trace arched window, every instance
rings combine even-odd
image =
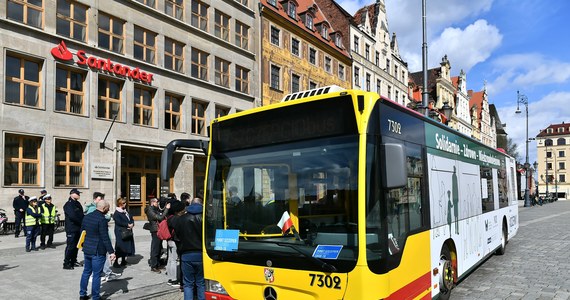
[[[557,145],[566,145],[566,143],[565,138],[561,138],[557,139]]]
[[[553,142],[552,139],[546,139],[545,142],[545,146],[553,146]]]

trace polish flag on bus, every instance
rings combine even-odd
[[[283,233],[287,232],[293,225],[291,218],[288,212],[286,211],[285,211],[282,216],[280,220],[277,225],[277,226],[281,228]]]

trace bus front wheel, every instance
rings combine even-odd
[[[506,250],[506,246],[508,238],[508,230],[505,222],[503,225],[501,240],[501,244],[499,248],[497,249],[496,253],[497,255],[501,255],[505,254]]]
[[[440,292],[439,299],[446,300],[450,298],[452,287],[453,289],[455,271],[452,262],[451,257],[451,253],[447,245],[444,245],[441,251],[440,258],[440,269],[441,273],[439,282],[440,286]]]

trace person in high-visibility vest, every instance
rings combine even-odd
[[[26,209],[24,221],[25,221],[26,239],[26,251],[29,252],[33,250],[37,251],[36,244],[37,235],[38,235],[40,227],[40,222],[41,216],[40,209],[37,204],[37,198],[34,196],[29,199],[29,205],[27,209]]]
[[[57,210],[55,205],[52,202],[52,198],[50,194],[43,195],[44,204],[40,206],[41,216],[41,224],[40,247],[43,251],[46,247],[54,248],[53,244],[53,237],[55,225],[56,214]],[[48,237],[47,244],[46,243],[46,236]]]

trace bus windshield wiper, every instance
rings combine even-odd
[[[298,253],[304,256],[327,272],[337,272],[337,268],[333,265],[326,262],[320,259],[315,257],[301,249],[295,245],[289,243],[277,242],[276,244],[280,246],[284,246],[294,250]]]

